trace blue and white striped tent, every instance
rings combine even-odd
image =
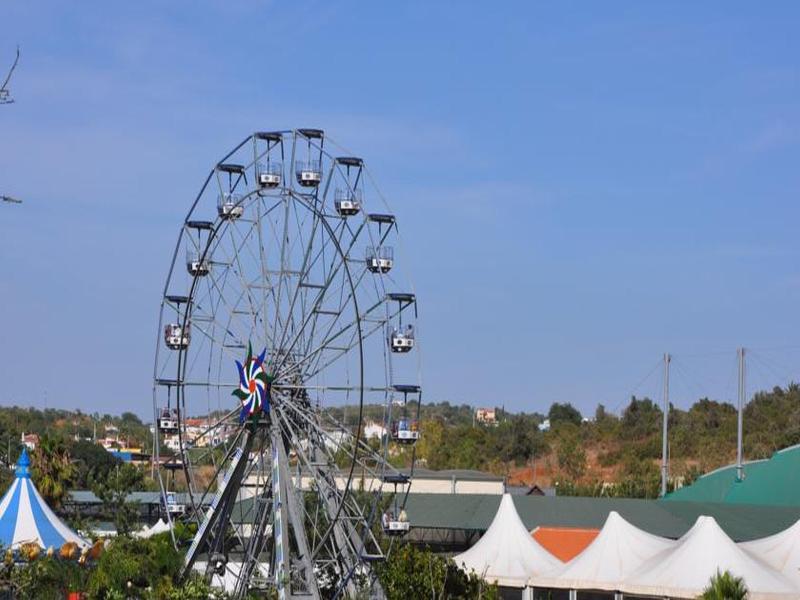
[[[0,543],[5,548],[17,549],[23,543],[35,542],[45,549],[52,547],[56,550],[66,542],[74,542],[84,547],[89,545],[59,519],[47,505],[30,479],[30,461],[27,451],[24,448],[16,466],[16,478],[0,502]]]

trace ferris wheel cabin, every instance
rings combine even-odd
[[[415,334],[413,325],[408,324],[404,329],[392,328],[389,338],[390,347],[392,352],[401,353],[406,353],[413,349],[415,342]]]
[[[310,188],[319,186],[322,176],[321,149],[324,132],[319,129],[304,128],[296,131],[308,141],[307,160],[303,161],[295,161],[295,172],[297,181],[300,186]],[[312,159],[312,153],[311,140],[319,140],[320,146],[319,159]]]
[[[165,407],[160,412],[157,425],[159,430],[169,434],[178,432],[179,425],[178,410],[173,408]]]
[[[304,187],[316,187],[320,185],[322,173],[321,166],[321,161],[317,160],[311,160],[307,161],[300,161],[296,163],[296,177],[299,184]]]
[[[229,220],[234,220],[239,218],[243,215],[244,209],[241,204],[242,198],[241,194],[231,193],[224,193],[219,195],[218,200],[218,214],[222,219]]]
[[[392,424],[392,436],[395,441],[407,444],[413,444],[421,438],[420,434],[418,421],[415,419],[411,419],[401,418]]]
[[[282,175],[282,164],[278,162],[269,162],[265,163],[259,163],[257,166],[257,179],[259,187],[263,189],[270,189],[278,187],[281,183]]]
[[[198,277],[206,276],[210,271],[210,262],[205,257],[201,257],[199,252],[193,251],[187,251],[186,263],[188,272],[193,276]]]
[[[384,526],[384,534],[392,536],[400,536],[409,532],[411,525],[409,521],[402,521],[398,519],[388,519]]]
[[[337,212],[340,216],[345,217],[357,215],[361,208],[361,201],[362,195],[360,190],[340,189],[336,189],[334,205]]]
[[[373,273],[383,274],[389,272],[392,268],[394,263],[393,254],[393,248],[389,246],[382,246],[380,247],[368,247],[366,251],[366,265],[368,270]]]
[[[171,516],[178,516],[183,515],[186,511],[186,505],[178,500],[177,494],[174,492],[167,492],[164,499],[164,507],[167,513]]]
[[[164,336],[166,345],[169,349],[176,350],[184,350],[188,347],[190,340],[190,326],[187,324],[185,328],[178,324],[166,324],[164,332]]]

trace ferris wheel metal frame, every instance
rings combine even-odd
[[[154,469],[161,487],[163,512],[171,525],[177,519],[198,525],[185,559],[185,574],[204,562],[206,577],[234,579],[234,597],[244,597],[251,589],[276,588],[279,597],[339,597],[370,589],[373,597],[383,596],[370,564],[385,558],[395,538],[411,528],[404,511],[413,473],[421,399],[419,348],[416,335],[417,301],[414,293],[398,291],[393,241],[399,243],[396,219],[390,212],[366,212],[366,204],[385,201],[361,158],[330,153],[332,141],[318,128],[253,133],[214,165],[186,215],[175,249],[162,296],[154,371]],[[378,440],[363,437],[365,399],[384,408]],[[353,421],[333,416],[334,409],[356,405]],[[398,358],[414,351],[418,360],[398,370]],[[408,471],[392,466],[390,459],[406,460]]]

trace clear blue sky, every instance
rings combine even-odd
[[[255,129],[318,127],[369,161],[402,226],[408,267],[420,300],[426,398],[545,411],[552,401],[569,401],[590,414],[599,401],[616,408],[667,350],[684,357],[685,391],[676,386],[675,403],[687,405],[695,393],[728,394],[736,345],[770,348],[796,345],[800,299],[800,46],[800,5],[794,2],[621,3],[243,2],[5,2],[0,5],[0,63],[10,62],[17,42],[23,55],[11,88],[17,104],[0,107],[0,192],[22,197],[24,205],[0,205],[0,404],[50,406],[151,415],[151,374],[160,294],[178,227],[203,177],[220,154]],[[773,352],[774,381],[765,367],[764,385],[798,373],[800,352]],[[656,393],[656,374],[637,391]]]

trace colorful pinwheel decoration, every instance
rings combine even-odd
[[[270,394],[270,388],[274,378],[267,374],[264,361],[266,353],[266,348],[260,355],[253,357],[252,348],[249,343],[247,356],[243,364],[236,360],[240,381],[239,388],[234,390],[232,394],[242,401],[242,410],[240,414],[240,422],[269,410]]]

